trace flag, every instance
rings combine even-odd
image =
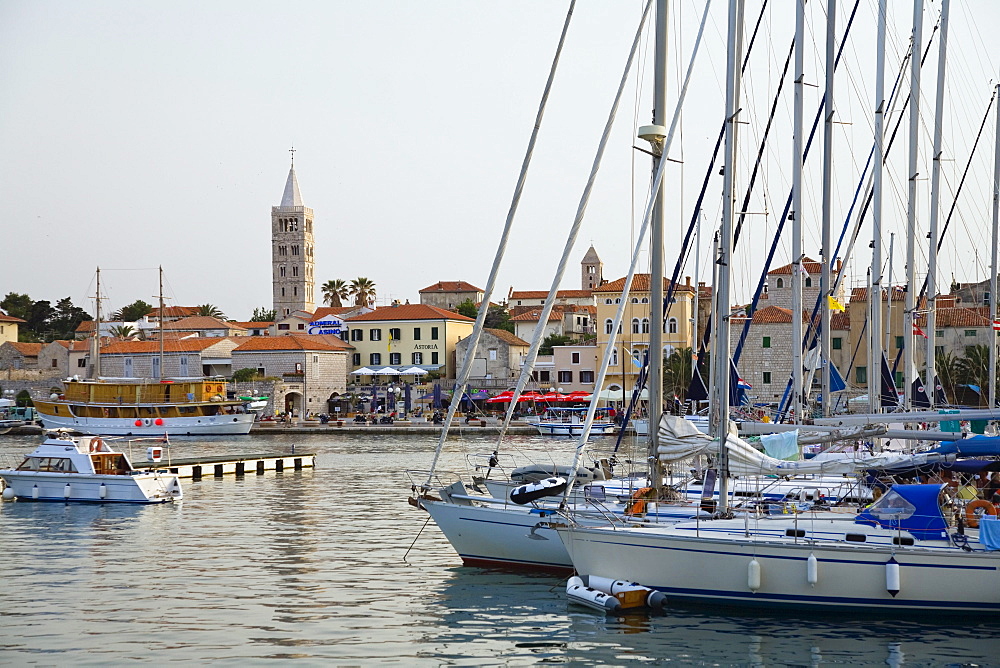
[[[845,311],[845,306],[833,297],[828,295],[828,305],[831,310],[842,312]]]
[[[915,323],[913,326],[913,335],[917,336],[921,336],[926,339],[928,338],[926,334]]]
[[[998,318],[993,321],[992,326],[993,330],[996,331],[1000,331],[1000,318]]]
[[[741,389],[752,389],[752,385],[740,377],[739,376],[737,385]]]

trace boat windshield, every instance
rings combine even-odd
[[[77,472],[77,469],[72,461],[68,458],[27,456],[25,460],[18,468],[18,470],[28,471],[51,472],[66,473]]]

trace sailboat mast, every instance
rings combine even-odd
[[[883,353],[882,336],[882,295],[883,291],[882,272],[882,189],[885,157],[884,136],[885,99],[884,95],[886,22],[887,0],[879,0],[877,28],[874,137],[875,143],[872,212],[873,219],[871,281],[868,296],[870,307],[870,323],[868,373],[869,408],[872,414],[881,412],[881,361]]]
[[[164,344],[163,329],[164,309],[163,286],[163,275],[162,266],[159,266],[159,316],[158,320],[159,334],[159,358],[158,379],[163,379],[164,361]]]
[[[831,342],[831,318],[830,299],[832,295],[831,270],[833,246],[832,239],[832,177],[834,94],[834,80],[836,44],[836,0],[827,1],[826,68],[824,143],[822,210],[822,250],[823,260],[821,268],[820,292],[822,296],[820,349],[821,355],[821,368],[822,406],[823,416],[829,417],[832,407],[830,358]]]
[[[649,342],[649,377],[648,386],[649,450],[654,467],[658,469],[658,458],[656,458],[657,436],[663,404],[663,327],[664,319],[663,288],[664,262],[663,254],[664,218],[666,201],[665,196],[666,188],[662,186],[655,192],[650,227],[650,300],[651,304]],[[667,123],[667,68],[666,64],[668,39],[669,0],[657,0],[656,11],[653,124],[662,128]],[[668,159],[666,155],[658,154],[653,157],[652,172],[654,179],[661,161]],[[659,486],[661,478],[658,470],[654,470],[654,485]]]
[[[701,228],[704,220],[703,211],[699,209],[698,216],[698,224],[696,229],[695,246],[694,252],[695,258],[695,292],[693,300],[693,327],[691,343],[691,349],[693,353],[698,350],[699,336],[699,311],[700,291],[699,287],[700,275],[700,250]]]
[[[904,411],[912,411],[912,387],[915,369],[913,328],[916,304],[916,279],[915,262],[917,183],[920,95],[920,55],[922,51],[923,0],[914,0],[913,9],[913,33],[911,51],[911,77],[909,131],[908,189],[907,212],[906,285],[903,320],[904,364]]]
[[[943,0],[941,7],[938,70],[936,86],[935,118],[934,123],[929,230],[929,248],[927,284],[927,292],[928,306],[926,322],[926,379],[924,387],[930,404],[930,409],[934,407],[936,392],[935,348],[937,277],[937,254],[939,231],[938,227],[939,210],[942,128],[944,109],[944,95],[950,0]]]
[[[991,410],[997,406],[997,342],[998,332],[996,331],[998,314],[997,303],[998,275],[998,245],[1000,245],[1000,103],[997,108],[996,138],[993,192],[992,246],[990,285],[990,316],[991,328],[989,367],[989,402]],[[1000,100],[1000,85],[996,86],[995,96]]]
[[[740,81],[740,64],[742,60],[743,16],[744,0],[730,0],[727,55],[726,116],[723,213],[719,244],[716,325],[712,356],[715,381],[715,413],[712,420],[712,435],[720,440],[719,478],[720,482],[719,511],[725,513],[728,509],[728,461],[726,445],[729,429],[730,356],[729,321],[734,223],[735,179]]]
[[[802,322],[802,261],[803,257],[802,244],[802,228],[803,208],[802,204],[803,136],[804,41],[804,24],[805,0],[796,0],[796,23],[795,34],[793,120],[793,150],[792,173],[793,184],[792,225],[792,274],[791,281],[792,293],[791,297],[792,327],[792,396],[791,407],[795,422],[800,423],[802,414],[803,377],[802,343],[803,339]]]
[[[96,321],[95,324],[94,347],[94,380],[98,379],[101,374],[101,353],[100,349],[101,315],[101,296],[100,275],[101,271],[98,265],[96,272],[96,287],[95,310]]]
[[[887,288],[886,321],[884,329],[885,340],[884,345],[884,350],[887,354],[890,349],[892,326],[892,306],[891,302],[894,290],[893,285],[894,242],[895,233],[891,233],[890,238],[888,264],[888,284]],[[880,369],[882,360],[878,360]]]

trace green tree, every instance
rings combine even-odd
[[[352,293],[352,286],[342,279],[332,279],[324,283],[321,288],[323,296],[324,303],[331,307],[342,307],[345,300],[349,299]]]
[[[253,316],[250,320],[250,322],[274,322],[276,315],[275,309],[267,309],[263,306],[254,309]]]
[[[26,321],[29,319],[34,302],[29,295],[9,292],[0,303],[0,307],[10,316],[19,318]]]
[[[573,341],[572,337],[563,335],[551,334],[542,341],[537,354],[542,355],[553,355],[553,347],[566,345],[572,343]]]
[[[374,301],[376,294],[376,283],[365,277],[359,277],[352,280],[350,284],[350,294],[354,297],[355,306],[370,306]]]
[[[138,321],[153,311],[153,306],[142,300],[136,300],[136,301],[116,311],[111,314],[111,320],[131,322]]]
[[[93,318],[81,308],[74,305],[69,296],[58,301],[53,311],[49,324],[52,340],[66,340],[75,338],[75,329],[84,321],[89,321]]]
[[[514,334],[515,328],[513,321],[511,322],[509,313],[506,307],[502,305],[491,304],[488,309],[485,321],[485,326],[492,328],[504,330]]]
[[[976,385],[980,387],[980,397],[986,396],[986,389],[989,384],[990,375],[989,368],[989,361],[990,355],[988,346],[980,344],[967,347],[965,357],[959,359],[957,363],[961,382],[968,385]]]
[[[131,325],[117,325],[109,329],[109,334],[114,337],[121,339],[130,339],[137,334],[135,330]]]
[[[228,320],[226,316],[217,306],[207,303],[196,307],[196,315],[211,317],[224,321]]]
[[[246,368],[238,369],[233,373],[232,380],[234,382],[249,382],[260,379],[257,369],[248,367]]]
[[[468,298],[458,305],[455,310],[461,315],[471,318],[476,318],[478,315],[478,308],[471,298]]]
[[[951,352],[946,351],[935,355],[935,369],[940,380],[942,387],[949,402],[954,403],[955,391],[955,387],[959,380],[961,372],[959,364],[960,358],[955,355]]]
[[[26,389],[21,391],[16,395],[15,400],[16,405],[20,407],[33,406],[33,401],[28,390]]]
[[[663,371],[663,383],[664,397],[669,400],[672,396],[676,396],[683,402],[686,398],[686,393],[690,383],[693,370],[692,349],[686,348],[675,349],[665,361]]]

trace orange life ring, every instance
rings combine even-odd
[[[644,487],[636,490],[631,494],[631,501],[625,509],[625,514],[628,516],[643,515],[646,511],[648,500],[655,490],[651,487]]]
[[[100,437],[96,437],[91,439],[90,444],[90,452],[99,452],[103,445],[103,441]]]
[[[965,512],[966,523],[971,528],[978,528],[981,515],[987,515],[996,516],[998,513],[997,508],[989,501],[981,499],[976,499],[966,505]],[[976,511],[982,509],[977,513]]]

